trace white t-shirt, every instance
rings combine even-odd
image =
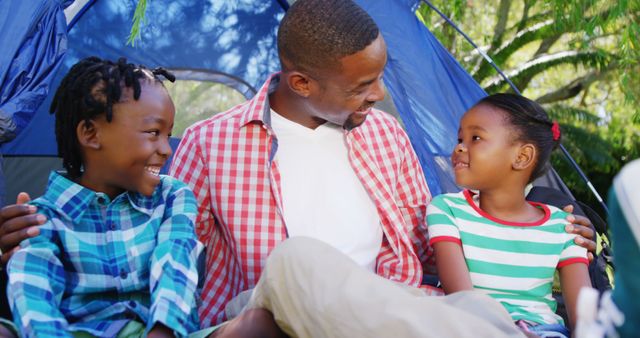
[[[324,241],[352,258],[355,262],[371,271],[375,270],[377,256],[380,250],[382,241],[382,229],[375,205],[354,171],[349,161],[348,152],[342,127],[329,123],[325,123],[314,130],[286,119],[272,110],[271,115],[271,125],[278,140],[278,147],[275,157],[280,174],[284,220],[289,236],[306,236]]]

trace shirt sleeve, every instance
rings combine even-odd
[[[56,220],[51,219],[40,227],[40,235],[26,240],[20,244],[21,249],[14,253],[7,266],[9,281],[7,293],[15,324],[24,337],[72,337],[67,332],[68,324],[63,314],[58,310],[65,288],[65,274],[63,266],[59,258],[60,250],[55,241],[56,234],[53,224]]]
[[[429,244],[432,245],[437,242],[442,241],[447,241],[461,244],[461,240],[460,233],[453,216],[450,208],[446,202],[444,196],[441,195],[434,198],[427,209],[427,221],[429,232]]]
[[[211,219],[213,218],[211,208],[210,185],[206,161],[198,144],[198,132],[188,129],[180,143],[173,158],[169,173],[173,177],[187,184],[195,196],[197,201],[197,214],[195,222],[196,232],[199,238],[202,242],[207,243],[209,238],[213,232]]]
[[[427,206],[432,198],[426,182],[422,168],[405,132],[399,128],[399,132],[400,144],[403,150],[404,155],[397,184],[397,194],[396,199],[403,216],[410,228],[408,232],[412,242],[414,250],[421,263],[425,271],[430,271],[433,262],[429,259],[432,257],[432,251],[427,241],[428,236],[425,218]]]
[[[196,213],[196,202],[193,193],[181,182],[172,180],[174,187],[165,201],[165,214],[157,236],[157,245],[154,250],[150,264],[150,281],[151,299],[150,316],[147,325],[147,332],[158,322],[172,329],[177,336],[184,337],[191,331],[199,327],[199,323],[195,322],[197,309],[196,302],[197,297],[196,290],[198,282],[197,259],[202,250],[203,246],[197,239],[194,229],[194,221]]]
[[[564,247],[560,255],[559,261],[557,267],[558,268],[572,264],[579,263],[589,264],[587,256],[587,249],[576,244],[574,241],[576,234],[567,234],[568,239],[565,243]]]

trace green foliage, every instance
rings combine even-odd
[[[142,23],[146,23],[145,17],[147,4],[147,0],[139,0],[134,13],[131,30],[129,36],[127,40],[127,44],[134,46],[136,40],[140,38],[141,34],[140,33],[140,27]]]

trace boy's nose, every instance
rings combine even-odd
[[[159,147],[158,149],[158,153],[164,156],[169,157],[172,155],[172,149],[169,140],[169,138],[167,138],[167,139],[161,142]]]

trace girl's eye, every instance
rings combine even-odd
[[[462,143],[462,139],[460,138],[458,138],[457,141],[458,144]]]
[[[475,141],[477,141],[481,139],[479,136],[474,136],[476,135],[472,136],[472,140]]]

